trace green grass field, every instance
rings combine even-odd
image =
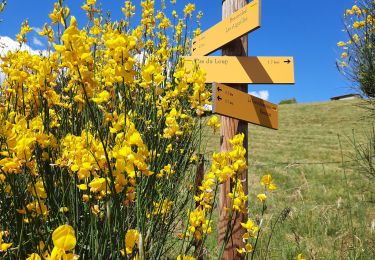
[[[354,131],[356,142],[362,142],[366,133],[371,130],[373,122],[366,117],[366,111],[357,106],[359,101],[337,101],[333,102],[281,105],[279,115],[280,129],[276,131],[249,124],[249,183],[251,218],[255,220],[259,218],[261,206],[255,196],[262,191],[259,178],[266,173],[272,174],[279,189],[269,197],[267,214],[263,222],[263,230],[254,259],[296,259],[297,254],[302,253],[305,259],[375,259],[375,183],[357,172],[353,167],[353,148],[351,143]],[[213,151],[219,151],[219,134],[214,134],[208,129],[207,140],[207,157]],[[291,209],[287,218],[279,223],[274,229],[269,245],[270,227],[285,208]],[[208,257],[213,258],[217,252],[215,234],[209,242]]]

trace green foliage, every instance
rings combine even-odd
[[[356,4],[352,8],[347,10],[344,16],[345,20],[345,31],[347,35],[347,41],[338,42],[338,46],[342,48],[341,58],[337,63],[339,69],[342,73],[345,76],[356,85],[355,88],[367,97],[375,97],[375,14],[375,2],[372,0],[360,0],[355,2]]]
[[[285,99],[280,101],[279,104],[279,105],[288,104],[296,104],[297,102],[296,98],[292,98],[290,99]]]

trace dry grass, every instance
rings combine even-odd
[[[371,223],[375,222],[375,184],[351,169],[353,148],[350,142],[354,130],[356,140],[360,141],[366,131],[370,131],[373,121],[366,119],[366,112],[357,106],[359,101],[337,101],[334,102],[284,105],[280,106],[280,129],[276,131],[257,126],[249,125],[249,175],[252,217],[256,220],[260,205],[255,199],[255,195],[262,190],[258,182],[263,173],[272,173],[279,187],[269,200],[269,210],[267,215],[266,228],[286,208],[292,209],[289,217],[278,226],[275,231],[268,249],[267,242],[269,235],[269,227],[264,230],[255,259],[271,259],[295,259],[298,253],[302,253],[307,259],[374,259],[375,231]],[[219,150],[219,135],[208,134],[207,141],[207,152]],[[342,154],[344,158],[344,165],[342,161]],[[212,239],[211,244],[216,244]]]

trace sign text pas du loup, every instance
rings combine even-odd
[[[206,72],[206,83],[220,82],[221,83],[234,83],[257,84],[294,84],[295,81],[294,76],[294,61],[293,57],[251,57],[219,56],[190,56],[188,57],[184,57],[186,68],[193,67],[194,61],[202,69]]]

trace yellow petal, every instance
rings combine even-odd
[[[73,16],[72,15],[70,23],[70,27],[77,27],[77,22],[75,17]]]
[[[64,52],[66,50],[65,46],[55,44],[54,47],[57,52]]]
[[[0,246],[0,252],[4,252],[5,251],[11,247],[12,243],[1,243]]]
[[[251,244],[246,244],[245,247],[246,252],[252,252],[253,248]]]
[[[257,197],[261,202],[264,202],[267,198],[266,194],[258,194]]]
[[[131,254],[135,245],[138,244],[139,236],[139,232],[135,229],[131,229],[129,230],[128,230],[125,236],[126,253],[129,254]]]
[[[27,258],[25,259],[27,260],[41,260],[41,258],[37,253],[33,253]]]
[[[85,184],[81,184],[76,186],[79,188],[77,189],[82,190],[87,190],[87,185]]]
[[[70,169],[74,172],[78,171],[79,170],[79,166],[75,164],[71,165]]]
[[[268,187],[269,191],[273,191],[277,189],[277,187],[274,183],[270,183],[270,185]]]
[[[55,247],[65,250],[65,251],[74,249],[76,245],[76,241],[75,232],[73,228],[69,225],[62,225],[55,229],[55,230],[52,235],[52,239]]]

